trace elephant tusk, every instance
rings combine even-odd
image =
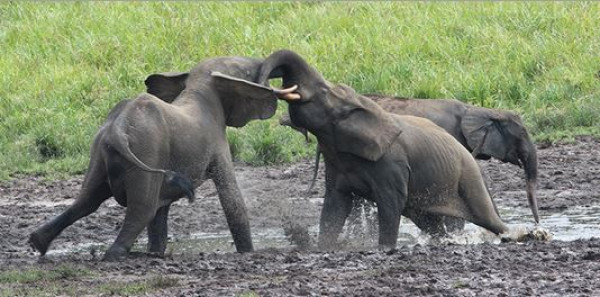
[[[301,98],[300,94],[294,92],[299,87],[296,85],[293,86],[285,89],[273,89],[274,94],[280,99],[282,99],[288,101],[293,101],[300,100]]]

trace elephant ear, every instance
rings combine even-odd
[[[508,152],[505,140],[507,132],[502,123],[508,120],[506,116],[499,111],[475,107],[468,109],[461,122],[461,127],[467,143],[472,150],[473,156],[482,155],[490,156],[504,161]]]
[[[247,124],[250,120],[257,119],[267,119],[271,117],[275,114],[277,107],[277,98],[272,88],[249,81],[224,74],[215,71],[211,73],[213,81],[226,113],[226,126],[241,127]]]
[[[338,152],[349,153],[371,161],[377,161],[386,153],[391,145],[402,131],[400,127],[390,114],[387,113],[380,108],[375,103],[368,99],[360,96],[356,96],[351,101],[357,102],[342,119],[338,120],[334,128],[335,145]]]
[[[166,72],[164,73],[152,74],[146,78],[145,83],[147,88],[147,92],[159,98],[168,103],[170,103],[185,89],[186,85],[186,80],[190,74],[187,72]]]

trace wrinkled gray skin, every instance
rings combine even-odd
[[[299,86],[296,92],[278,95],[289,103],[289,114],[294,126],[306,129],[317,137],[321,150],[327,161],[328,184],[320,219],[319,248],[330,249],[336,246],[337,238],[352,207],[353,194],[372,200],[377,204],[379,227],[379,245],[383,247],[395,247],[397,239],[400,215],[408,216],[419,228],[431,233],[441,233],[440,215],[464,218],[497,234],[505,233],[509,230],[501,220],[488,193],[476,162],[469,152],[455,139],[428,119],[410,116],[401,116],[386,112],[372,100],[357,93],[347,86],[331,84],[299,56],[291,51],[283,50],[274,53],[264,61],[258,81],[265,84],[274,71],[282,73],[283,87]]]
[[[525,173],[527,197],[535,222],[539,222],[538,207],[536,191],[537,185],[537,154],[536,149],[523,123],[518,115],[510,111],[498,110],[477,107],[452,99],[413,99],[393,97],[375,94],[366,94],[365,96],[375,101],[386,111],[401,115],[410,115],[427,118],[447,131],[477,158],[486,160],[492,157],[524,168]],[[445,218],[445,224],[449,232],[463,229],[465,221],[457,218]],[[288,115],[281,118],[280,123],[291,127],[306,135],[306,131],[292,125]],[[319,161],[319,152],[316,153],[315,177]]]
[[[167,220],[170,204],[186,194],[191,201],[194,197],[193,189],[207,179],[212,179],[218,191],[219,198],[238,252],[254,251],[246,207],[237,185],[226,135],[226,126],[241,127],[253,119],[267,119],[275,113],[277,100],[271,89],[249,88],[236,81],[211,75],[214,70],[252,81],[256,79],[262,60],[238,57],[225,57],[205,60],[188,73],[166,73],[150,75],[146,80],[148,94],[142,94],[133,100],[122,101],[110,113],[96,135],[91,148],[90,163],[80,192],[75,202],[64,212],[35,231],[30,236],[30,244],[43,255],[54,238],[75,221],[95,211],[103,201],[113,196],[119,204],[127,207],[124,222],[116,240],[105,253],[104,260],[114,260],[126,256],[138,236],[146,226],[148,233],[148,252],[163,255],[167,241]]]

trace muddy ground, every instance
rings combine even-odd
[[[214,187],[210,181],[197,190],[198,199],[191,205],[182,199],[171,207],[169,256],[162,258],[154,258],[139,252],[121,263],[106,263],[99,261],[104,248],[114,240],[124,216],[124,209],[111,200],[103,204],[97,212],[67,228],[53,243],[47,256],[40,259],[26,243],[27,235],[39,224],[55,216],[72,203],[79,189],[83,177],[79,176],[68,180],[46,181],[39,177],[21,177],[0,185],[0,295],[77,295],[212,296],[288,296],[292,295],[369,296],[407,296],[420,295],[445,296],[600,296],[600,238],[563,241],[512,243],[398,245],[398,249],[383,251],[368,247],[358,251],[299,251],[294,245],[270,247],[269,242],[257,243],[258,251],[246,254],[231,253],[231,245],[221,248],[184,248],[179,243],[188,241],[197,233],[223,232],[227,230]],[[270,230],[281,233],[282,217],[287,217],[304,226],[316,226],[324,192],[321,171],[317,186],[308,198],[303,198],[311,175],[311,160],[284,166],[251,167],[236,163],[238,182],[248,204],[253,231]],[[589,138],[581,138],[573,144],[538,145],[540,167],[539,196],[542,218],[571,209],[600,205],[600,141]],[[493,161],[481,161],[495,200],[501,209],[521,209],[528,215],[522,173],[517,167]],[[7,276],[37,270],[64,273],[58,277],[15,281]],[[135,249],[143,250],[144,233]]]

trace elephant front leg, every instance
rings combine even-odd
[[[318,245],[319,249],[327,250],[336,248],[337,243],[337,239],[352,208],[352,198],[350,194],[344,193],[336,189],[330,189],[326,192],[330,195],[325,196],[324,203],[321,213],[319,230]]]
[[[152,254],[163,256],[166,249],[168,234],[168,216],[170,205],[159,208],[154,218],[150,223],[147,228],[148,234],[148,242],[147,251]]]
[[[382,248],[395,248],[396,246],[398,236],[400,220],[400,211],[396,203],[390,203],[390,201],[380,203],[379,201],[377,204],[378,211],[379,229],[379,246]]]
[[[218,163],[211,175],[217,189],[220,202],[226,217],[227,222],[237,250],[239,252],[251,252],[254,250],[251,236],[250,227],[246,206],[237,184],[234,173],[233,165],[229,159],[225,159]]]

